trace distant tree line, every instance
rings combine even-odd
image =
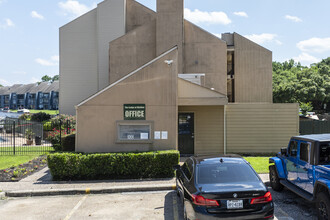
[[[47,75],[45,75],[41,78],[42,82],[53,82],[59,80],[59,75],[54,75],[56,76],[51,77]]]
[[[282,63],[280,62],[273,62],[273,99],[274,103],[291,103],[298,102],[303,111],[330,111],[330,56],[326,59],[323,59],[321,62],[313,64],[310,67],[302,66],[299,62],[297,63],[293,60],[286,61]]]

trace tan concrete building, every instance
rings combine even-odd
[[[109,152],[178,149],[183,154],[250,153],[276,152],[287,143],[290,136],[299,134],[298,104],[272,104],[272,52],[256,44],[236,33],[224,33],[221,39],[207,32],[183,18],[183,0],[157,0],[157,13],[133,0],[107,0],[99,4],[97,8],[68,24],[60,29],[61,44],[60,63],[61,68],[60,103],[63,95],[72,94],[60,104],[61,113],[67,113],[75,104],[77,120],[76,151],[89,152]],[[74,89],[69,87],[70,83],[77,79]],[[87,86],[85,94],[76,95]],[[108,67],[108,75],[104,77],[105,67]],[[80,38],[84,42],[77,43]]]

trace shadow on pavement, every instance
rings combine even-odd
[[[165,197],[164,206],[164,219],[167,220],[183,220],[183,206],[182,206],[180,198],[176,195],[176,191],[172,191],[168,193],[167,193]]]

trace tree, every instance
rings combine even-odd
[[[51,77],[47,75],[45,75],[41,78],[42,82],[53,82],[57,80],[59,80],[59,75],[54,75],[56,76]]]
[[[50,76],[46,75],[45,75],[41,78],[42,82],[48,82],[52,80],[52,78]]]
[[[0,83],[0,87],[3,87],[2,83],[1,85]]]
[[[55,75],[54,77],[53,75],[52,82],[60,80],[59,79],[59,75]]]
[[[289,103],[296,102],[300,103],[306,109],[310,110],[310,105],[311,105],[314,110],[324,110],[325,105],[329,107],[330,97],[330,57],[325,59],[318,63],[314,64],[309,67],[302,66],[300,63],[296,63],[292,60],[286,61],[282,63],[278,62],[273,62],[273,101],[276,103]],[[306,106],[307,103],[311,103],[308,105]]]

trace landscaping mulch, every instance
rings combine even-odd
[[[30,175],[31,175],[45,167],[47,165],[46,156],[41,156],[39,157],[34,159],[26,163],[20,165],[16,167],[12,167],[7,169],[0,170],[0,182],[13,182],[18,181]]]

